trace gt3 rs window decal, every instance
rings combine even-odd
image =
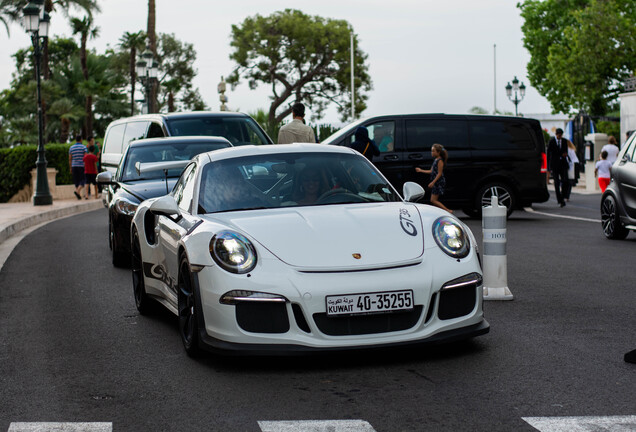
[[[144,262],[143,267],[144,275],[149,278],[155,279],[160,281],[167,285],[175,293],[177,289],[177,284],[175,280],[169,277],[165,269],[161,265],[148,262]]]
[[[407,209],[405,208],[401,208],[399,218],[400,224],[405,233],[411,236],[417,236],[417,230]]]

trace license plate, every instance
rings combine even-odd
[[[412,290],[382,292],[329,296],[326,297],[326,303],[327,315],[333,316],[338,315],[344,315],[363,314],[411,310],[414,306],[413,294]]]

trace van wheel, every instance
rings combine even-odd
[[[499,205],[504,205],[507,209],[507,217],[514,211],[516,203],[516,199],[512,190],[509,186],[503,183],[488,183],[480,188],[476,198],[476,203],[475,208],[478,212],[480,216],[482,208],[491,205],[491,199],[493,196],[497,196]]]

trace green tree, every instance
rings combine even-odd
[[[146,34],[142,30],[135,33],[125,32],[123,36],[120,39],[119,47],[124,50],[129,50],[129,70],[131,90],[130,105],[130,116],[134,115],[135,107],[135,86],[137,78],[136,75],[136,70],[137,52],[142,50],[144,47],[146,39]]]
[[[636,70],[636,4],[631,0],[526,0],[518,4],[524,21],[522,28],[524,35],[524,45],[532,56],[527,68],[529,81],[551,104],[554,112],[570,112],[574,110],[585,110],[593,115],[603,115],[608,111],[622,89],[622,81]]]
[[[238,64],[227,80],[235,87],[244,78],[252,89],[261,84],[270,85],[273,93],[268,115],[271,124],[278,123],[291,113],[291,103],[303,101],[313,109],[313,118],[320,118],[329,104],[335,103],[343,120],[349,118],[351,101],[350,76],[350,36],[353,30],[350,24],[344,20],[327,19],[317,16],[309,16],[297,10],[288,9],[265,17],[258,15],[246,18],[241,25],[232,25],[231,45],[233,49],[230,58]],[[359,48],[358,37],[354,35],[355,107],[358,114],[366,109],[367,92],[372,88],[371,78],[368,74],[367,55]]]
[[[20,4],[17,4],[15,0],[0,0],[0,21],[5,27],[8,36],[10,36],[9,24],[13,22],[19,22],[20,18],[22,17],[22,13],[20,8]]]
[[[179,41],[174,34],[159,34],[157,50],[157,58],[159,62],[159,88],[158,99],[159,109],[165,109],[169,112],[180,110],[201,110],[207,108],[200,95],[198,89],[194,88],[192,82],[196,74],[193,64],[196,59],[196,52],[192,44]]]

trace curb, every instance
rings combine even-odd
[[[101,200],[92,200],[88,202],[82,202],[75,205],[46,211],[26,217],[0,229],[0,244],[20,232],[33,226],[56,219],[89,211],[96,210],[100,208],[104,208],[102,201]]]

